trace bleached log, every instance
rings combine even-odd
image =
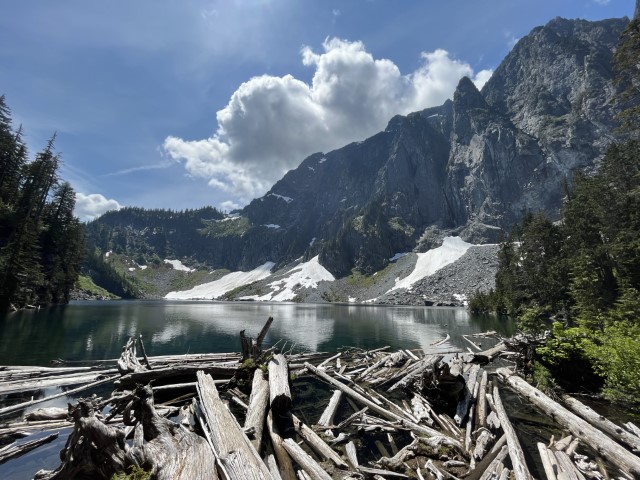
[[[244,429],[253,428],[255,432],[254,437],[251,442],[258,453],[260,453],[266,417],[268,409],[269,395],[269,383],[264,377],[262,370],[258,368],[254,373],[250,398],[244,425]]]
[[[40,439],[27,442],[20,444],[15,443],[4,447],[0,450],[0,464],[5,462],[11,459],[16,458],[27,453],[32,450],[52,441],[58,437],[58,433],[55,433]]]
[[[287,361],[283,354],[278,354],[273,356],[272,360],[268,363],[269,381],[269,401],[271,410],[278,413],[284,413],[290,411],[292,400],[289,382],[289,377]]]
[[[123,376],[115,382],[118,385],[147,384],[151,381],[161,378],[169,378],[177,376],[190,376],[196,374],[197,371],[201,370],[210,375],[220,378],[231,378],[236,371],[239,365],[234,363],[232,365],[220,363],[200,363],[198,364],[176,365],[130,373]]]
[[[475,348],[476,350],[481,351],[482,349],[478,344],[471,340],[465,335],[462,335],[462,338],[465,340]]]
[[[61,397],[70,395],[98,386],[112,381],[117,377],[114,375],[79,387],[46,397],[40,399],[36,399],[18,404],[2,408],[0,408],[0,416],[37,404],[41,403]]]
[[[354,441],[349,441],[345,446],[345,453],[348,461],[354,469],[359,467],[359,463],[357,457],[357,453],[356,448],[353,442]]]
[[[560,424],[566,428],[575,436],[593,448],[601,455],[616,465],[624,472],[632,476],[640,477],[640,458],[628,451],[584,420],[566,409],[551,399],[519,377],[515,376],[511,371],[505,368],[499,368],[498,372],[512,388],[532,402],[547,414],[551,416]]]
[[[404,447],[396,453],[395,453],[393,457],[387,458],[383,457],[376,462],[378,464],[382,467],[389,470],[397,470],[401,469],[405,462],[411,458],[415,457],[415,451],[417,447],[418,442],[419,441],[415,440]]]
[[[464,391],[463,397],[458,403],[454,420],[459,427],[463,424],[473,400],[475,387],[478,373],[480,368],[478,365],[474,365],[469,372]]]
[[[242,355],[242,362],[250,358],[256,360],[261,355],[262,351],[261,349],[263,341],[273,321],[273,317],[269,317],[265,323],[258,336],[256,339],[245,337],[245,330],[240,330],[240,339]]]
[[[477,403],[477,425],[480,427],[486,427],[487,407],[486,393],[488,377],[486,370],[483,370],[478,394]]]
[[[288,438],[284,440],[283,445],[287,452],[296,463],[301,466],[304,471],[310,476],[312,480],[331,480],[331,478],[318,463],[297,444],[294,440]]]
[[[518,440],[515,432],[508,418],[507,414],[501,401],[499,391],[496,385],[493,390],[493,399],[502,428],[507,438],[507,443],[512,464],[516,480],[534,480],[527,467],[523,451]]]
[[[485,455],[488,449],[490,444],[495,440],[495,436],[491,434],[488,430],[483,428],[476,441],[475,447],[472,455],[475,460],[480,461]]]
[[[333,425],[334,418],[341,398],[343,394],[340,390],[335,390],[326,408],[323,412],[319,420],[318,419],[317,425],[323,427],[328,427]]]
[[[636,426],[633,422],[628,422],[624,424],[624,427],[631,433],[637,437],[640,438],[640,427]]]
[[[273,450],[279,466],[279,470],[283,480],[296,480],[296,475],[291,458],[284,447],[284,440],[280,434],[277,427],[274,422],[273,413],[269,410],[267,417],[267,427],[272,443]]]
[[[400,478],[402,479],[409,478],[407,475],[397,472],[386,470],[361,466],[357,469],[366,475],[371,476],[375,479],[380,478],[384,479],[395,478]]]
[[[0,395],[7,395],[13,393],[24,392],[54,387],[60,387],[72,385],[78,385],[93,382],[102,378],[106,375],[112,375],[118,372],[117,368],[107,370],[98,370],[90,372],[75,372],[67,374],[55,375],[45,375],[37,374],[37,377],[22,378],[14,380],[8,380],[0,382]]]
[[[247,480],[251,479],[264,480],[273,478],[268,469],[235,419],[219,396],[215,385],[211,376],[206,374],[202,371],[198,371],[197,375],[199,396],[207,422],[211,428],[211,440],[219,459],[230,476],[230,480],[240,479]]]
[[[486,470],[482,470],[482,474],[479,476],[479,480],[487,480],[493,477],[498,470],[503,468],[503,463],[507,456],[509,451],[506,445],[501,448],[501,449],[494,460],[491,462]],[[473,478],[470,474],[470,476],[466,478]],[[476,466],[476,470],[480,469]]]
[[[267,465],[272,476],[273,476],[274,480],[283,480],[280,474],[278,466],[274,455],[270,453],[267,457]]]
[[[562,399],[565,405],[572,411],[595,427],[608,434],[619,442],[628,446],[637,453],[640,453],[640,438],[628,432],[623,428],[615,424],[602,415],[600,415],[591,408],[585,405],[576,399],[568,395],[563,395]]]
[[[68,410],[60,407],[48,407],[46,408],[40,408],[28,413],[24,417],[26,421],[32,421],[55,420],[63,420],[67,418]]]
[[[550,453],[544,443],[538,442],[537,445],[540,456],[547,479],[548,480],[557,480],[556,474],[557,468],[554,470],[555,456],[553,463],[550,457]]]
[[[493,446],[489,452],[485,456],[466,477],[466,480],[479,480],[489,469],[495,460],[498,459],[501,463],[508,454],[508,447],[506,447],[506,435],[503,434]]]
[[[556,459],[561,471],[558,476],[568,475],[563,478],[568,478],[572,480],[586,480],[584,476],[577,468],[566,453],[563,451],[555,451],[551,450]]]
[[[383,417],[391,420],[400,422],[405,424],[418,433],[431,436],[439,436],[443,434],[428,427],[416,424],[382,407],[340,382],[308,363],[305,363],[305,367],[324,380],[345,393],[345,394],[363,405],[367,406],[371,411],[375,412]],[[463,448],[458,441],[451,439],[458,447]]]
[[[412,366],[412,368],[406,373],[404,377],[389,388],[386,392],[391,392],[399,388],[406,388],[411,382],[415,380],[418,375],[422,375],[426,370],[432,370],[439,361],[443,358],[441,355],[426,357]]]
[[[324,369],[328,363],[334,360],[339,358],[342,354],[341,352],[333,356],[326,359],[317,366],[318,368],[322,368]]]
[[[501,353],[507,350],[507,345],[503,342],[499,342],[498,344],[491,348],[484,351],[479,352],[473,354],[473,361],[479,361],[483,363],[487,363],[491,361]]]
[[[331,461],[339,468],[344,469],[348,468],[347,463],[328,445],[314,431],[301,421],[294,415],[292,417],[294,427],[299,436],[304,440],[306,444],[321,456]]]

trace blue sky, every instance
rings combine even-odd
[[[40,149],[55,130],[58,134],[56,146],[63,159],[62,177],[70,181],[78,193],[78,213],[84,219],[120,205],[181,209],[212,205],[228,209],[246,204],[251,198],[263,194],[287,170],[295,167],[306,155],[362,139],[384,128],[390,116],[439,104],[451,94],[461,75],[468,75],[480,87],[518,39],[557,16],[595,20],[633,15],[634,0],[350,0],[149,0],[94,2],[83,0],[6,1],[0,21],[0,94],[5,93],[16,125],[23,123],[31,155]]]

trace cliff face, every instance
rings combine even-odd
[[[554,218],[558,218],[565,182],[570,182],[573,170],[594,168],[615,136],[613,119],[615,114],[612,58],[619,36],[629,19],[614,19],[592,22],[557,18],[520,40],[480,93],[468,78],[461,79],[452,101],[423,111],[392,118],[384,131],[362,142],[353,143],[332,152],[310,155],[299,167],[287,173],[264,197],[256,199],[240,212],[241,220],[211,223],[197,235],[204,235],[193,254],[222,268],[249,269],[268,261],[284,263],[304,255],[307,259],[319,254],[321,263],[333,273],[341,276],[355,267],[367,274],[381,269],[395,253],[432,247],[445,232],[454,232],[473,243],[497,241],[502,230],[507,229],[527,211],[544,211]],[[243,222],[240,229],[228,228],[231,222]]]

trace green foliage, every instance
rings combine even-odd
[[[477,311],[496,310],[517,316],[520,329],[536,332],[546,328],[546,320],[555,314],[564,319],[565,324],[553,324],[552,337],[538,352],[541,361],[554,373],[565,377],[564,381],[586,384],[595,373],[604,380],[604,394],[611,399],[635,403],[640,396],[640,337],[640,141],[632,140],[610,148],[597,173],[591,176],[577,174],[564,206],[564,219],[561,225],[554,225],[541,215],[528,215],[513,231],[501,248],[495,291],[487,295],[476,295],[470,302],[471,308]],[[570,369],[572,374],[570,379],[565,373]]]
[[[32,305],[68,302],[70,290],[77,279],[84,250],[84,230],[78,219],[74,217],[75,193],[68,182],[60,182],[58,176],[60,158],[54,151],[55,135],[51,137],[43,151],[39,152],[31,162],[27,162],[26,148],[22,140],[22,130],[12,131],[10,113],[3,95],[0,99],[0,311],[5,311],[13,306],[17,308]]]
[[[120,298],[103,288],[96,285],[90,277],[83,275],[79,275],[74,287],[90,295],[103,297],[115,299]]]
[[[603,334],[585,345],[585,352],[592,362],[596,372],[606,380],[603,391],[606,398],[640,406],[640,324],[636,316],[636,322],[622,321],[613,323],[605,328]]]
[[[208,220],[204,221],[204,227],[198,231],[206,237],[218,238],[227,237],[240,237],[250,229],[251,224],[248,218],[241,217],[222,220]]]
[[[132,465],[130,468],[130,474],[122,473],[117,473],[112,476],[111,480],[151,480],[151,472],[146,472],[143,468]]]

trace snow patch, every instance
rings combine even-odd
[[[142,265],[138,267],[142,270],[146,270],[148,267],[148,265]]]
[[[408,276],[400,280],[396,279],[395,285],[389,292],[402,288],[411,289],[412,285],[424,278],[433,274],[442,268],[458,260],[473,244],[465,242],[459,237],[446,237],[443,242],[442,246],[430,250],[424,253],[418,253],[418,259],[414,269]]]
[[[321,158],[318,162],[320,164],[321,164],[327,161],[326,157]]]
[[[390,262],[394,262],[408,254],[409,253],[405,252],[403,253],[397,253],[395,254],[390,258],[389,259]]]
[[[314,242],[315,244],[316,238],[317,237],[313,237],[309,244],[309,246],[313,246]]]
[[[313,172],[315,172],[315,168],[310,166],[308,166],[308,169],[312,171]]]
[[[290,197],[289,197],[273,193],[271,193],[266,196],[272,196],[280,199],[286,202],[286,203],[290,203],[294,200]]]
[[[136,268],[134,267],[130,267],[129,266],[128,271],[132,272],[136,270]]]
[[[454,298],[465,306],[469,305],[468,304],[468,300],[466,295],[464,294],[460,294],[454,293],[453,296]]]
[[[197,286],[189,290],[170,292],[164,297],[167,299],[181,300],[196,299],[215,299],[234,289],[268,277],[275,263],[271,262],[267,262],[255,269],[248,272],[233,272],[226,275],[217,280]]]
[[[274,224],[265,224],[262,226],[273,229],[277,229],[281,228],[280,225]]]
[[[241,298],[263,301],[288,301],[293,300],[296,295],[296,290],[303,288],[317,288],[318,282],[323,281],[334,281],[335,277],[319,263],[319,255],[306,262],[301,263],[284,274],[284,277],[268,284],[274,291],[259,297],[255,296]]]
[[[114,252],[110,251],[107,251],[105,254],[105,258],[109,258],[109,256]]]
[[[353,297],[348,297],[348,301],[349,303],[353,303],[357,302],[357,298]]]
[[[173,268],[175,270],[188,272],[192,272],[196,269],[192,269],[184,265],[180,260],[176,260],[164,259],[164,263],[166,264],[170,264]]]

